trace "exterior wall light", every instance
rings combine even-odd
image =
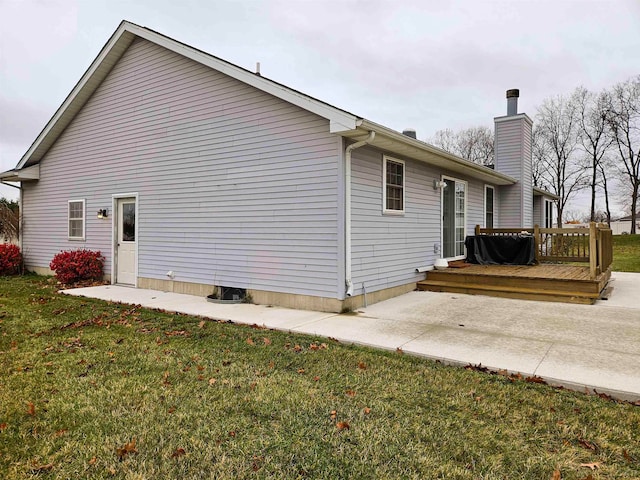
[[[100,219],[107,218],[108,216],[108,214],[107,209],[99,209],[97,212],[97,218]]]
[[[439,180],[434,180],[434,185],[433,183],[434,189],[442,189],[446,188],[447,184],[444,180],[437,181]]]

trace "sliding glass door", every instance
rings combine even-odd
[[[466,182],[448,178],[443,178],[446,186],[442,190],[442,234],[443,256],[447,258],[461,257],[465,255],[464,248],[464,244],[466,229]]]

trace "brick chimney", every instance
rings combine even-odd
[[[532,169],[532,121],[526,114],[517,112],[519,93],[519,89],[511,89],[506,91],[507,103],[507,115],[494,118],[495,128],[495,170],[515,178],[519,181],[513,185],[500,187],[498,192],[499,198],[498,219],[497,228],[508,228],[533,227],[533,192]]]

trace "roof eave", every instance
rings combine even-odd
[[[123,20],[117,29],[104,46],[98,55],[35,140],[16,166],[16,170],[39,162],[44,155],[62,133],[88,100],[137,36],[157,44],[236,79],[329,120],[330,133],[339,133],[355,129],[358,119],[355,115],[308,96],[192,47],[165,36],[154,31]]]
[[[0,181],[5,182],[5,181],[14,182],[32,181],[39,180],[40,172],[40,167],[38,163],[29,167],[22,169],[14,169],[4,172],[0,173]]]
[[[535,186],[533,188],[534,195],[544,196],[552,198],[554,200],[558,200],[559,196],[557,195]]]
[[[489,168],[464,159],[420,140],[414,139],[382,125],[364,119],[358,122],[357,130],[342,133],[343,136],[358,141],[366,137],[369,131],[373,131],[377,134],[371,145],[395,154],[410,157],[449,171],[470,176],[495,185],[511,185],[517,183],[517,179]]]

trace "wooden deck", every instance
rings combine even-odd
[[[428,271],[425,279],[417,284],[418,289],[431,291],[473,294],[522,299],[584,304],[593,304],[600,296],[606,286],[611,274],[609,269],[592,280],[589,266],[581,266],[557,264],[543,264],[531,266],[489,265],[473,265],[455,261],[448,269]]]

